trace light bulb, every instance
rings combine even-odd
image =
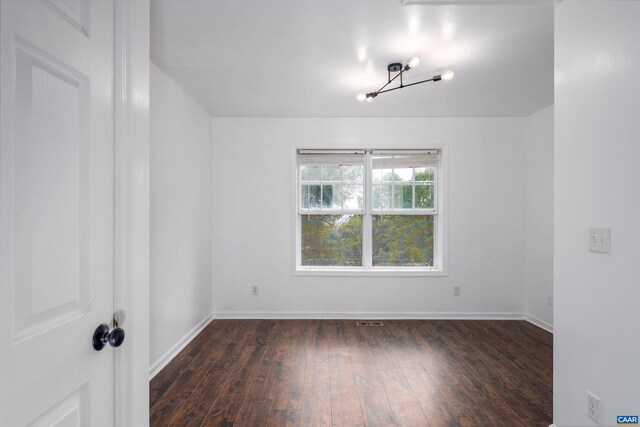
[[[453,71],[448,71],[444,73],[443,72],[442,76],[441,76],[443,80],[451,80],[454,76],[454,75]]]
[[[408,68],[414,68],[419,65],[420,61],[419,57],[412,57],[409,61],[407,65],[410,67]]]
[[[361,102],[365,100],[366,99],[366,95],[363,93],[359,93],[357,96],[357,100]]]
[[[367,96],[366,98],[367,102],[372,102],[374,98],[373,96]]]

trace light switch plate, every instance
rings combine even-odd
[[[589,228],[589,251],[593,252],[604,253],[611,253],[611,237],[610,228]]]

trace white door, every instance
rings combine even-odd
[[[113,50],[114,7],[112,0],[1,0],[0,216],[0,426],[112,426],[114,418],[114,352],[122,350],[108,346],[98,353],[92,346],[92,335],[98,324],[111,322],[113,314]]]

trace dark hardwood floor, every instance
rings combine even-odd
[[[524,321],[384,321],[384,326],[357,326],[353,320],[215,320],[152,380],[150,386],[151,426],[224,426],[247,427],[274,426],[467,426],[479,427],[508,426],[549,426],[552,421],[552,335]]]

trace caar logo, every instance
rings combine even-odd
[[[620,425],[638,425],[638,418],[637,414],[636,416],[624,415],[626,416],[617,416],[617,424]]]

